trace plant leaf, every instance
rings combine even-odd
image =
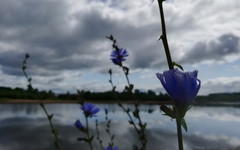
[[[175,62],[172,62],[173,66],[177,66],[179,68],[183,71],[184,71],[183,67]]]
[[[186,133],[188,129],[187,126],[185,119],[183,118],[181,121],[181,123],[182,127],[185,129]]]
[[[172,118],[176,118],[176,112],[170,108],[164,105],[161,105],[160,109],[166,114],[164,115],[167,115]]]

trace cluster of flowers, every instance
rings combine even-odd
[[[184,119],[185,114],[189,109],[195,98],[199,90],[201,85],[201,81],[197,77],[199,71],[186,72],[182,71],[177,68],[173,68],[176,66],[183,70],[181,66],[171,61],[171,57],[167,41],[165,24],[162,6],[162,2],[166,0],[158,0],[160,12],[162,27],[162,34],[159,40],[162,39],[168,62],[169,70],[167,70],[162,73],[158,73],[156,74],[162,85],[165,89],[173,101],[174,104],[171,107],[163,105],[160,107],[163,112],[171,118],[176,119],[177,125],[178,134],[179,150],[183,150],[182,140],[181,125],[187,132],[187,125]],[[84,126],[80,120],[75,120],[75,126],[86,135],[82,138],[78,138],[78,140],[87,142],[91,150],[93,150],[92,144],[93,136],[89,134],[88,119],[97,116],[96,114],[101,110],[98,108],[94,106],[96,105],[89,103],[82,103],[80,108],[83,112],[86,122]],[[109,39],[113,41],[113,47],[114,49],[111,53],[110,58],[115,65],[120,66],[123,70],[129,85],[125,87],[128,92],[131,93],[133,88],[133,84],[130,84],[128,77],[129,70],[130,69],[123,65],[123,61],[129,56],[127,50],[122,48],[118,48],[116,44],[116,40],[110,35]],[[140,121],[139,122],[137,127],[132,118],[130,114],[130,110],[124,108],[119,102],[119,105],[128,115],[130,119],[129,123],[133,125],[139,135],[139,139],[142,144],[141,150],[146,150],[146,144],[147,142],[145,133],[146,123],[142,123],[139,113],[138,104],[139,103],[135,103],[135,109],[132,113],[136,120]],[[43,103],[40,104],[44,111],[48,119],[54,135],[56,140],[56,144],[57,148],[62,149],[58,138],[56,130],[52,125],[52,121],[53,114],[49,115]],[[27,76],[26,69],[27,59],[29,58],[29,54],[26,54],[23,64],[22,69],[25,76],[29,84],[28,89],[32,92],[31,78]],[[118,150],[118,147],[113,144],[111,136],[111,143],[104,150]],[[116,87],[114,87],[111,80],[110,81],[113,87],[113,93]],[[109,133],[109,128],[107,128],[107,132]],[[109,70],[110,75],[113,73]],[[105,109],[106,114],[107,116],[107,109]]]
[[[177,68],[173,69],[172,69],[162,72],[164,73],[158,73],[156,74],[162,85],[172,99],[174,103],[173,107],[168,107],[164,105],[161,106],[162,111],[167,115],[174,119],[182,125],[185,129],[187,131],[186,123],[184,119],[184,117],[187,111],[194,100],[200,88],[201,82],[197,77],[198,73],[199,72],[195,70],[191,72],[186,72],[182,71]],[[122,62],[125,61],[128,54],[126,49],[120,48],[121,49],[116,49],[112,51],[110,60],[111,59],[114,64],[119,66],[122,67]],[[101,109],[95,107],[95,105],[90,103],[83,103],[81,107],[80,108],[85,116],[86,120],[86,125],[88,126],[87,118],[88,119],[89,118],[96,117],[96,115],[100,110]],[[89,127],[84,127],[84,126],[80,121],[80,120],[75,121],[75,126],[81,131],[85,133],[86,133],[87,137],[85,141],[91,142],[92,138],[93,137],[89,137],[88,128]],[[108,145],[105,150],[118,150],[118,146]]]
[[[98,115],[96,115],[100,110],[99,108],[95,107],[95,105],[91,103],[83,103],[80,107],[80,108],[82,111],[85,117],[86,121],[86,126],[84,126],[80,120],[76,120],[74,125],[82,132],[87,135],[86,136],[85,138],[79,138],[79,140],[81,140],[86,141],[89,145],[91,150],[92,148],[93,150],[91,143],[91,142],[93,138],[93,136],[90,137],[89,133],[88,124],[88,118],[96,117]],[[109,145],[104,149],[107,150],[118,150],[118,147],[117,146]],[[107,112],[107,110],[105,107],[105,112]]]
[[[195,70],[191,72],[184,72],[182,66],[172,61],[168,45],[166,31],[165,23],[162,4],[164,0],[158,0],[160,15],[162,26],[162,34],[159,40],[162,40],[166,55],[169,68],[169,70],[167,70],[162,73],[158,73],[156,74],[162,85],[166,91],[173,101],[173,105],[171,106],[162,105],[160,108],[164,113],[173,119],[176,119],[177,126],[178,140],[178,144],[179,150],[183,150],[182,133],[181,128],[183,127],[187,132],[187,126],[186,122],[184,118],[186,113],[189,109],[195,98],[199,90],[201,85],[201,81],[197,77],[198,73],[199,72]],[[114,49],[110,55],[112,62],[116,65],[120,66],[123,70],[129,85],[124,88],[131,94],[133,88],[133,84],[130,84],[128,77],[129,72],[129,68],[123,65],[123,61],[129,56],[126,49],[120,48],[116,45],[116,38],[115,40],[111,34],[108,38],[113,42],[113,47]],[[135,102],[135,111],[132,112],[134,117],[139,121],[139,129],[135,124],[132,119],[130,114],[130,110],[123,107],[122,104],[119,104],[128,115],[130,119],[130,124],[132,124],[137,132],[139,136],[139,140],[142,145],[141,150],[146,150],[147,139],[146,138],[145,129],[147,125],[146,123],[143,124],[139,114],[138,104],[139,103]],[[91,104],[84,104],[81,108],[85,115],[87,125],[87,118],[92,117],[100,110],[96,108]],[[75,124],[79,129],[83,131],[84,127],[78,119]],[[92,138],[90,138],[88,132],[88,128],[87,127],[86,132],[88,136],[86,140],[89,144]],[[105,149],[113,149],[115,150],[119,148],[113,147],[113,144]],[[110,82],[113,88],[113,93],[116,87],[113,86],[111,78],[110,77]],[[109,72],[111,77],[112,71],[111,73],[111,69]],[[179,68],[174,68],[175,65]],[[180,68],[181,70],[177,69]],[[135,148],[138,149],[138,147]]]

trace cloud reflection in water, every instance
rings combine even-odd
[[[185,150],[200,149],[226,149],[235,148],[240,146],[240,135],[239,131],[240,119],[239,120],[240,109],[231,107],[193,107],[188,113],[186,117],[189,127],[189,132],[184,134],[184,142]],[[1,112],[0,119],[0,149],[7,150],[37,150],[56,149],[54,145],[54,138],[44,114],[38,105],[9,105],[0,105]],[[143,120],[148,122],[148,128],[147,132],[148,140],[148,150],[173,150],[177,149],[177,143],[175,121],[171,121],[168,117],[162,115],[158,106],[145,105],[140,107]],[[77,130],[73,125],[76,119],[83,117],[78,105],[71,104],[71,105],[56,104],[54,105],[46,105],[49,112],[54,114],[54,118],[53,123],[59,132],[59,136],[65,149],[76,150],[80,149],[84,150],[88,150],[87,144],[76,140],[82,133]],[[103,109],[107,107],[109,110],[109,116],[112,120],[111,130],[116,134],[115,144],[122,150],[131,150],[133,144],[138,144],[137,135],[134,129],[128,123],[126,114],[121,111],[116,105],[96,105],[102,109],[98,116],[101,137],[107,146],[109,138],[105,133],[104,113]],[[101,149],[95,140],[94,145],[96,150]],[[91,128],[95,131],[95,125],[92,124]],[[94,123],[95,119],[91,119],[91,123]],[[225,120],[223,116],[228,116]]]

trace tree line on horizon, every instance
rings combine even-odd
[[[57,94],[52,91],[51,90],[47,91],[35,89],[32,90],[20,88],[0,87],[0,100],[3,99],[34,99],[38,100],[40,99],[45,100],[43,99],[50,100],[86,100],[113,101],[117,99],[112,91],[100,92],[95,92],[87,91],[81,92],[80,96],[77,92],[75,93],[71,93],[69,92]],[[133,95],[131,96],[128,91],[117,92],[116,90],[116,94],[119,99],[119,100],[128,101],[132,100],[132,96],[133,96],[136,100],[145,101],[170,101],[170,97],[166,94],[161,93],[157,94],[153,91],[151,90],[145,91],[141,91],[137,89],[133,92]],[[237,93],[218,93],[210,94],[206,96],[197,96],[195,104],[199,104],[211,102],[240,102],[240,92],[235,92]]]
[[[96,92],[86,91],[80,93],[82,94],[75,93],[71,93],[69,92],[57,94],[50,90],[48,91],[41,91],[37,89],[32,89],[32,90],[20,88],[19,87],[15,88],[5,87],[0,87],[0,99],[41,99],[62,100],[77,100],[81,99],[86,100],[92,100],[111,101],[116,100],[115,94],[111,91],[101,92]],[[133,94],[134,98],[137,100],[148,101],[146,100],[153,101],[169,101],[170,99],[168,95],[160,93],[161,94],[156,94],[153,90],[149,90],[145,92],[136,89]],[[129,92],[126,91],[118,92],[117,91],[115,92],[119,100],[122,100],[127,101],[132,99],[132,97]]]

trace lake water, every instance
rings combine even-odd
[[[183,129],[183,138],[185,150],[221,150],[240,149],[240,108],[236,107],[206,107],[194,106],[188,112],[185,118],[188,125],[188,130],[187,134]],[[56,149],[54,143],[54,138],[45,115],[41,107],[37,104],[0,104],[0,150],[52,150]],[[175,120],[172,120],[168,117],[163,115],[158,105],[141,105],[140,108],[141,112],[140,114],[143,121],[148,123],[147,128],[148,150],[173,150],[177,149],[176,125]],[[138,144],[136,132],[131,125],[129,125],[127,115],[115,104],[96,104],[101,110],[96,118],[90,118],[90,128],[93,133],[95,133],[95,119],[98,119],[100,128],[100,133],[106,147],[109,141],[109,137],[105,133],[105,117],[104,108],[108,108],[109,112],[109,118],[112,118],[111,130],[115,135],[114,143],[118,146],[120,150],[132,150],[132,144]],[[46,104],[47,112],[54,114],[53,123],[58,130],[60,138],[65,149],[74,150],[89,150],[87,144],[77,141],[77,138],[82,136],[82,133],[73,125],[76,119],[80,119],[84,124],[84,119],[78,104]],[[93,144],[96,150],[100,149],[98,144],[95,139]],[[132,108],[131,104],[124,106]]]

